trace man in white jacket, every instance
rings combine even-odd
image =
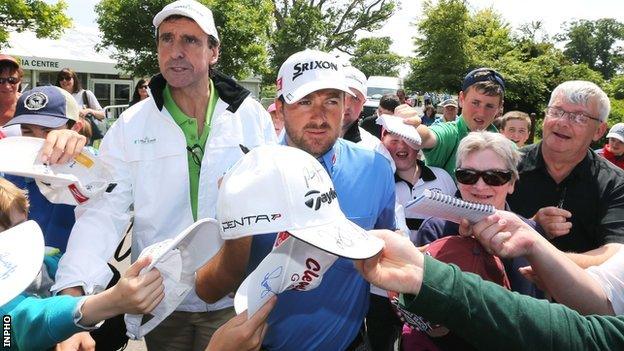
[[[76,209],[77,220],[70,237],[66,253],[61,261],[53,291],[64,294],[92,294],[102,290],[110,280],[110,271],[106,264],[120,241],[130,218],[129,207],[134,204],[134,226],[132,240],[133,261],[145,247],[174,236],[199,218],[214,217],[219,178],[243,155],[239,144],[251,148],[262,144],[275,142],[275,135],[270,118],[262,106],[250,97],[250,93],[235,82],[212,68],[219,56],[219,39],[210,9],[193,0],[179,0],[164,7],[152,20],[156,30],[160,73],[151,79],[150,88],[153,96],[130,107],[111,128],[102,142],[101,157],[114,175],[117,188],[99,199]],[[226,297],[213,304],[203,303],[193,291],[179,306],[177,310],[145,337],[149,350],[204,350],[213,332],[222,324],[234,315],[231,299]],[[221,238],[214,238],[214,247],[205,248],[209,258],[221,245]]]

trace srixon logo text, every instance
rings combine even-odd
[[[222,227],[223,231],[236,228],[236,227],[253,225],[263,221],[269,223],[278,219],[283,215],[280,214],[262,214],[258,215],[254,215],[242,217],[238,219],[227,221],[222,222]]]
[[[313,280],[319,277],[318,273],[321,269],[320,265],[317,261],[312,258],[308,258],[306,261],[306,269],[301,277],[299,282],[293,287],[294,290],[298,290],[302,291],[306,289],[310,284]],[[295,280],[299,279],[298,274],[294,274],[291,278],[291,280]]]
[[[337,198],[337,194],[334,189],[330,189],[327,193],[322,193],[317,190],[312,190],[307,192],[304,196],[308,198],[305,202],[306,206],[310,208],[315,210],[319,210],[319,209],[323,203],[331,204],[333,200]]]
[[[330,69],[338,71],[337,64],[326,61],[311,61],[304,63],[298,63],[294,65],[294,71],[292,79],[293,81],[300,76],[307,70],[320,69]]]

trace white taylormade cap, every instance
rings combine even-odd
[[[153,22],[154,27],[157,29],[166,18],[173,15],[181,15],[193,19],[205,33],[212,36],[219,41],[219,37],[216,28],[211,10],[197,1],[191,0],[178,0],[167,5],[154,17]]]
[[[102,165],[98,158],[85,149],[72,160],[64,164],[46,165],[40,162],[39,154],[45,140],[40,138],[24,137],[9,137],[0,140],[0,172],[13,175],[34,178],[41,192],[50,202],[55,203],[74,205],[82,204],[106,191],[112,190],[114,186],[110,172]]]
[[[174,238],[165,240],[149,246],[142,251],[139,257],[151,256],[152,260],[149,266],[144,268],[141,273],[147,272],[153,268],[158,269],[163,279],[165,297],[150,314],[150,318],[143,318],[143,315],[131,314],[126,314],[124,318],[128,336],[134,339],[141,338],[155,327],[174,311],[194,287],[195,283],[195,271],[204,265],[218,250],[222,244],[222,240],[219,235],[219,226],[215,219],[206,218],[197,221],[185,229]]]
[[[41,269],[44,256],[44,242],[43,235],[40,228],[35,221],[30,220],[7,230],[0,232],[0,307],[24,291],[33,281]]]
[[[273,249],[260,263],[257,267],[243,282],[236,293],[234,303],[235,310],[239,314],[248,309],[249,318],[273,296],[288,290],[307,291],[316,288],[321,282],[323,275],[338,257],[317,248],[293,237],[286,232],[281,232],[276,237]]]
[[[352,66],[347,66],[343,68],[346,80],[348,87],[355,89],[361,93],[365,98],[367,95],[367,81],[366,77],[363,72],[356,68]]]
[[[280,145],[258,146],[242,157],[224,177],[219,192],[217,203],[217,217],[221,226],[221,232],[224,239],[234,239],[250,235],[287,231],[297,238],[328,252],[351,259],[364,259],[374,256],[383,248],[383,242],[347,219],[341,211],[333,184],[327,172],[313,156],[299,149]]]
[[[345,79],[342,66],[335,57],[327,53],[315,50],[306,49],[290,56],[280,67],[276,83],[277,89],[277,96],[282,95],[286,103],[291,104],[296,102],[305,96],[315,91],[325,89],[337,89],[353,95],[348,86]]]

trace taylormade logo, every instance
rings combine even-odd
[[[294,81],[298,77],[302,75],[305,71],[317,69],[330,69],[338,71],[338,67],[337,64],[327,61],[311,61],[304,63],[298,63],[294,65],[294,71],[292,79]]]
[[[303,196],[309,197],[305,202],[306,206],[316,211],[320,209],[320,208],[323,203],[332,204],[333,200],[337,198],[337,194],[334,189],[330,189],[327,193],[322,193],[317,190],[312,190],[308,192]]]
[[[280,214],[272,214],[264,215],[254,215],[242,217],[238,219],[227,221],[222,222],[222,228],[224,232],[229,229],[233,229],[240,226],[246,226],[253,225],[262,221],[269,223],[278,219],[283,216]]]

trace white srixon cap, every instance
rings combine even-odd
[[[153,22],[154,27],[158,28],[165,19],[173,15],[179,15],[193,19],[205,33],[212,36],[219,41],[218,33],[214,21],[213,15],[210,9],[198,2],[193,0],[178,0],[167,5],[154,17]]]
[[[365,98],[367,95],[367,79],[363,72],[356,68],[352,66],[347,66],[343,68],[346,80],[348,87],[355,89],[361,93]]]
[[[341,210],[333,183],[322,165],[311,155],[299,149],[280,145],[267,145],[254,148],[239,160],[223,178],[217,201],[217,217],[221,227],[222,237],[227,240],[257,234],[273,233],[287,231],[297,238],[325,251],[344,257],[354,259],[364,259],[374,256],[383,248],[383,242],[347,219]]]
[[[44,241],[42,231],[35,221],[30,220],[0,233],[0,307],[24,291],[33,281],[41,269],[44,256]]]
[[[110,173],[97,157],[85,149],[72,160],[64,164],[48,165],[41,163],[39,159],[39,154],[45,139],[26,137],[9,137],[0,140],[0,172],[13,175],[28,177],[35,179],[42,194],[52,203],[75,205],[83,204],[106,191],[111,191],[115,186],[112,182],[112,177]]]
[[[276,82],[277,90],[277,96],[282,95],[286,103],[291,104],[296,102],[305,96],[313,92],[324,89],[337,89],[353,95],[346,82],[342,66],[335,57],[327,53],[315,50],[306,49],[292,55],[284,62],[280,68]]]
[[[273,296],[288,290],[306,291],[314,289],[321,283],[323,275],[331,266],[338,257],[317,248],[293,237],[286,232],[281,232],[276,237],[273,249],[260,263],[256,269],[245,279],[237,291],[235,297],[234,304],[236,312],[240,314],[247,309],[249,318]]]

